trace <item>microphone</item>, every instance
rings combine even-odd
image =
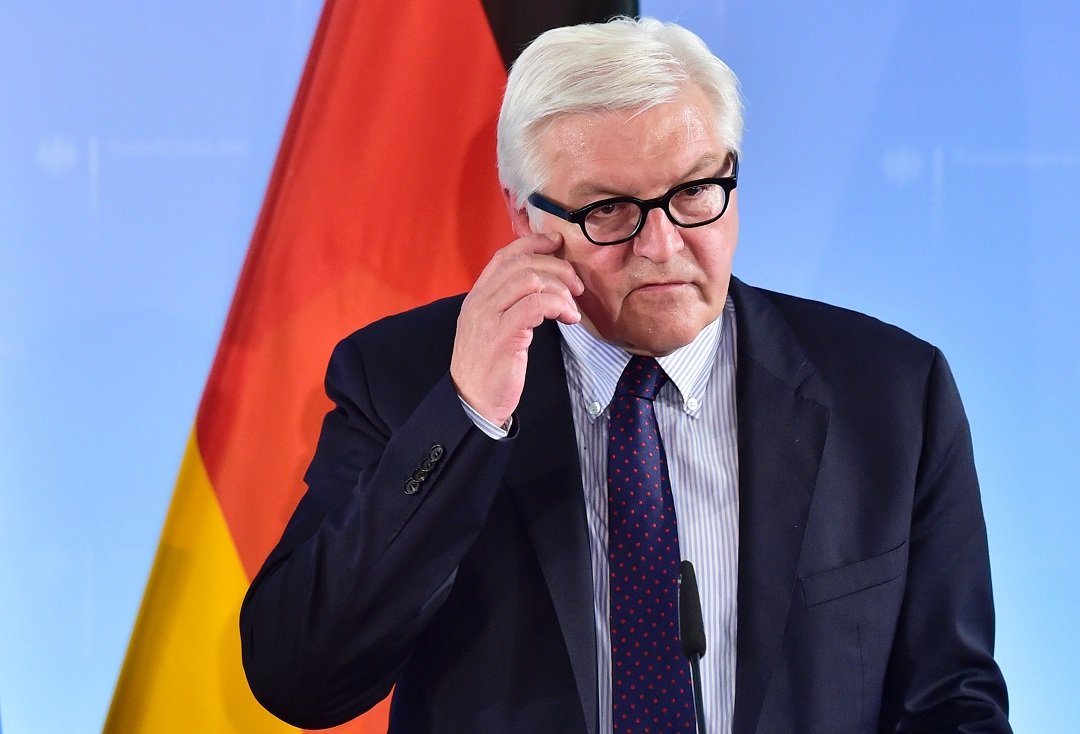
[[[700,599],[693,563],[684,559],[680,566],[679,589],[679,605],[680,639],[683,652],[690,662],[696,709],[696,727],[698,734],[705,734],[706,730],[704,717],[703,696],[699,663],[706,650],[706,640]]]

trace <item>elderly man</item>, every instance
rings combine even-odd
[[[331,359],[326,386],[333,403],[306,479],[310,489],[249,592],[241,617],[245,667],[255,696],[282,719],[311,729],[345,722],[394,691],[389,728],[395,732],[691,732],[700,724],[711,732],[1008,732],[1005,687],[993,657],[993,612],[985,533],[966,419],[945,360],[933,346],[863,315],[754,288],[730,277],[737,236],[741,108],[736,78],[694,35],[674,24],[626,20],[549,31],[524,51],[511,72],[499,122],[499,169],[517,239],[496,253],[469,293],[372,324],[341,342]],[[682,558],[697,565],[708,649],[701,663],[705,721],[697,721],[688,666],[679,645],[678,580]]]

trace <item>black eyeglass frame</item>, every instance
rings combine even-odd
[[[541,210],[565,220],[579,225],[586,239],[598,246],[607,246],[621,244],[630,240],[637,236],[643,228],[650,211],[655,208],[660,208],[672,223],[682,228],[695,228],[710,224],[720,219],[726,211],[730,202],[731,193],[737,186],[739,162],[737,153],[732,152],[731,156],[732,160],[732,172],[730,176],[704,178],[678,184],[660,197],[644,200],[628,196],[615,197],[596,201],[578,209],[570,211],[556,204],[537,192],[533,192],[527,199],[528,203]],[[705,221],[688,224],[681,223],[674,217],[669,208],[670,202],[676,195],[687,189],[708,184],[718,185],[725,190],[724,206],[716,216]],[[640,211],[639,220],[632,233],[625,237],[611,242],[598,242],[591,237],[586,228],[585,221],[590,212],[600,207],[621,203],[635,203]]]

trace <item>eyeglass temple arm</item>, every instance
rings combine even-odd
[[[527,197],[527,202],[536,208],[565,220],[573,222],[569,212],[549,201],[537,193],[534,193]]]

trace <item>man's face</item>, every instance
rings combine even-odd
[[[571,263],[584,283],[585,291],[577,300],[586,328],[599,337],[636,354],[662,356],[691,342],[701,329],[719,316],[724,307],[738,232],[738,209],[734,190],[726,212],[717,222],[697,228],[681,228],[671,222],[660,208],[651,210],[640,233],[627,243],[599,247],[586,239],[579,226],[545,213],[535,229],[541,233],[559,232],[565,244],[559,256]],[[556,119],[544,133],[540,144],[553,176],[541,193],[571,211],[603,198],[627,195],[643,199],[661,196],[677,183],[726,174],[728,152],[717,137],[708,100],[697,87],[689,87],[672,102],[641,112],[605,112],[574,114]]]

